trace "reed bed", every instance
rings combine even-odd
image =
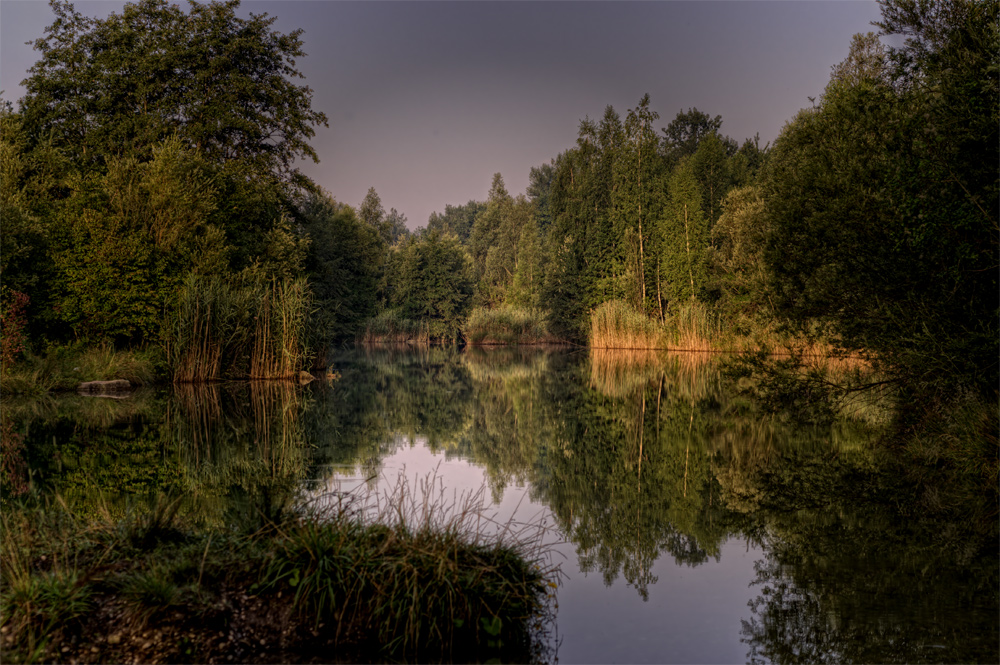
[[[498,345],[515,345],[557,343],[559,340],[549,332],[544,313],[540,310],[505,307],[497,309],[477,308],[472,310],[463,330],[463,335],[469,344],[475,346]]]
[[[726,336],[720,319],[709,307],[697,301],[691,301],[681,305],[666,318],[665,325],[667,344],[671,349],[689,351],[720,351]]]
[[[165,348],[175,383],[210,381],[226,378],[245,378],[258,379],[295,378],[310,362],[306,340],[312,297],[305,280],[233,283],[221,278],[191,276],[182,285],[177,305],[168,320]]]
[[[601,304],[590,314],[590,325],[589,344],[592,348],[605,349],[666,349],[667,341],[662,328],[654,321],[621,300],[613,300]]]
[[[402,345],[411,344],[424,345],[429,344],[432,340],[430,325],[426,322],[415,321],[404,318],[398,310],[390,309],[382,312],[368,321],[359,340],[362,344],[395,344]]]

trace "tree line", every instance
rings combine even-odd
[[[528,190],[515,197],[495,174],[486,200],[448,206],[411,235],[401,212],[385,211],[374,188],[356,210],[336,200],[298,170],[296,160],[319,158],[308,142],[328,118],[315,108],[294,60],[303,57],[301,31],[281,34],[267,15],[236,16],[239,1],[192,3],[187,12],[162,0],[139,0],[105,19],[86,18],[65,1],[51,0],[55,20],[33,44],[39,53],[16,111],[9,103],[0,116],[3,230],[0,263],[5,342],[22,334],[34,348],[69,343],[170,347],[170,357],[211,377],[251,363],[257,353],[318,361],[331,343],[381,335],[375,321],[399,338],[470,339],[470,320],[483,327],[530,320],[531,339],[588,342],[596,312],[613,306],[660,330],[671,330],[697,318],[706,330],[746,336],[787,323],[849,352],[864,353],[892,380],[944,392],[959,385],[985,395],[997,386],[998,111],[996,1],[885,0],[878,34],[858,35],[819,98],[788,122],[772,146],[723,135],[722,118],[691,108],[662,124],[647,94],[623,114],[609,106],[600,119],[581,120],[576,144],[530,172]],[[885,47],[879,36],[903,35],[901,46]],[[267,326],[246,313],[274,312]],[[487,331],[477,339],[519,339]],[[290,343],[277,330],[297,330]]]

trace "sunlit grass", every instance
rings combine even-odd
[[[659,349],[666,348],[666,338],[662,329],[656,322],[622,301],[614,300],[599,305],[590,315],[589,345],[593,348],[602,349]]]
[[[468,343],[473,346],[486,345],[506,345],[551,343],[559,341],[549,332],[544,312],[539,310],[508,307],[496,308],[498,309],[478,308],[473,309],[463,329],[463,334]]]

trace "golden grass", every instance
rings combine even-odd
[[[591,348],[600,349],[662,349],[667,347],[667,341],[662,329],[657,323],[621,300],[613,300],[601,304],[591,312],[590,319],[589,344]]]

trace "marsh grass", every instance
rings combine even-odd
[[[148,385],[155,380],[160,359],[156,350],[152,349],[140,351],[120,351],[108,346],[86,347],[78,344],[64,347],[55,347],[42,354],[36,355],[25,351],[24,359],[0,373],[0,391],[6,397],[12,396],[40,397],[50,392],[75,390],[79,384],[86,381],[120,379],[128,380],[133,387]]]
[[[496,345],[552,344],[560,341],[549,332],[544,312],[536,309],[526,309],[510,307],[503,307],[498,309],[476,308],[470,313],[463,330],[463,335],[469,344],[475,346]]]
[[[362,344],[429,344],[432,340],[430,325],[425,322],[414,321],[403,317],[397,309],[390,309],[382,312],[368,321],[359,339]]]
[[[412,487],[403,480],[392,495],[363,505],[358,496],[336,496],[321,506],[315,503],[276,520],[199,529],[179,498],[161,499],[116,519],[108,509],[84,518],[61,499],[42,505],[18,504],[0,514],[4,535],[0,549],[0,604],[2,608],[0,654],[4,662],[92,660],[91,648],[99,648],[102,660],[120,662],[150,658],[145,630],[154,619],[157,632],[165,634],[157,660],[193,659],[204,662],[229,655],[246,662],[274,659],[273,645],[282,644],[284,658],[308,660],[331,652],[348,659],[482,660],[492,658],[522,661],[535,659],[547,647],[558,572],[537,532],[544,526],[497,521],[484,513],[481,493],[449,501],[432,480]]]
[[[274,379],[293,378],[310,363],[311,357],[306,342],[313,297],[303,279],[262,282],[251,281],[236,283],[216,277],[205,278],[192,276],[183,283],[176,307],[168,315],[165,348],[174,383],[211,381],[227,378]]]

